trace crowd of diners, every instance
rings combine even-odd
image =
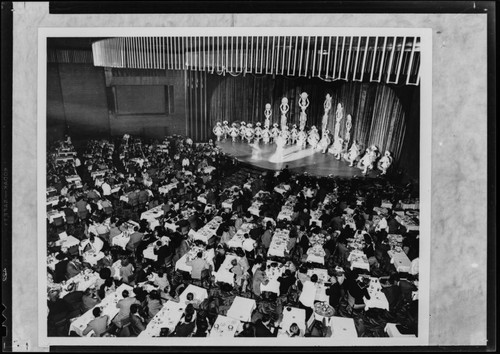
[[[399,185],[384,178],[354,178],[346,179],[291,173],[286,166],[280,171],[260,171],[235,182],[231,177],[239,168],[237,161],[221,152],[213,143],[197,144],[187,137],[169,136],[163,141],[143,139],[126,135],[117,139],[84,141],[77,150],[69,137],[50,144],[47,156],[47,294],[48,336],[140,336],[145,334],[166,306],[182,305],[182,316],[169,328],[164,328],[155,336],[206,337],[217,327],[217,318],[226,315],[237,296],[254,300],[256,305],[234,333],[235,337],[272,336],[334,336],[332,322],[339,318],[353,319],[357,336],[387,336],[385,325],[394,322],[400,332],[418,335],[418,277],[419,233],[402,225],[403,204],[414,203],[419,194],[415,184]],[[370,303],[372,281],[379,283],[386,307]],[[302,323],[284,321],[286,309],[292,308],[306,313]],[[409,260],[406,268],[399,269],[391,256],[396,251]],[[204,238],[196,235],[213,220],[218,220],[212,234]],[[206,296],[201,297],[185,289],[193,285],[206,290]],[[281,232],[287,233],[284,246],[274,239]],[[280,287],[268,292],[266,287],[273,278]],[[222,282],[217,275],[224,270],[232,275]],[[243,237],[236,248],[233,241],[244,228]],[[280,214],[287,203],[291,206],[285,219]],[[153,218],[143,218],[147,210],[157,210]],[[107,311],[108,304],[113,296],[115,312]],[[79,332],[74,329],[81,319],[86,319]],[[274,269],[280,269],[279,278],[269,276]],[[283,248],[282,255],[272,251],[273,247]],[[186,259],[188,268],[177,266]],[[252,208],[256,201],[259,207],[256,213]]]

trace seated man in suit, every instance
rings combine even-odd
[[[146,329],[145,320],[140,316],[139,311],[140,306],[137,304],[132,304],[130,308],[130,336],[135,337],[137,337],[140,333]]]
[[[277,335],[277,328],[272,325],[271,322],[271,318],[268,314],[264,314],[262,318],[263,319],[258,320],[255,326],[255,336],[258,337],[276,337]]]
[[[126,249],[130,251],[134,252],[142,240],[144,236],[144,234],[140,232],[139,233],[139,228],[140,227],[136,226],[134,228],[134,233],[131,234],[129,242],[127,244]]]
[[[140,303],[137,299],[133,297],[129,297],[129,293],[126,289],[122,293],[123,298],[117,303],[116,307],[120,309],[118,313],[113,320],[113,322],[117,327],[122,328],[125,323],[130,317],[130,311],[132,304],[136,304],[140,305]]]
[[[101,308],[97,307],[92,312],[95,318],[89,322],[86,328],[83,332],[84,337],[85,336],[90,332],[93,330],[95,334],[95,336],[99,337],[103,335],[107,330],[108,328],[108,324],[107,326],[109,316],[105,315],[101,316]]]

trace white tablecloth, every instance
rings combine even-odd
[[[62,249],[64,248],[68,249],[73,246],[76,246],[80,244],[80,240],[71,235],[66,238],[62,239],[61,240],[56,242],[56,245],[60,245]]]
[[[95,285],[99,281],[100,277],[98,273],[92,271],[88,270],[83,271],[77,275],[73,277],[67,281],[65,286],[63,286],[60,295],[61,298],[68,294],[67,290],[70,284],[77,284],[73,291],[84,291],[89,288]]]
[[[224,282],[233,285],[234,281],[234,274],[230,272],[231,267],[232,269],[231,261],[234,259],[238,259],[236,255],[226,254],[225,260],[224,261],[218,270],[219,271],[212,273],[215,277],[216,282]]]
[[[263,203],[259,201],[254,201],[248,210],[252,215],[259,216],[260,212],[260,208],[262,207]]]
[[[181,303],[185,303],[187,300],[187,294],[192,293],[195,300],[198,300],[200,303],[208,297],[208,293],[206,289],[190,284],[184,289],[184,290],[179,297],[180,304]]]
[[[133,297],[134,295],[132,287],[126,284],[122,284],[117,288],[115,292],[110,294],[104,298],[102,302],[95,306],[102,308],[102,315],[109,315],[108,326],[112,320],[120,310],[116,306],[119,300],[123,299],[122,294],[123,290],[129,290],[129,296]],[[92,312],[94,308],[92,308],[79,317],[74,321],[70,325],[70,331],[76,332],[79,336],[83,336],[83,332],[87,326],[89,322],[95,318]]]
[[[214,267],[213,261],[214,257],[214,249],[204,250],[201,248],[195,246],[187,253],[178,260],[175,265],[175,270],[178,270],[187,272],[191,272],[192,267],[186,264],[188,259],[192,259],[196,257],[196,255],[199,251],[203,251],[203,257],[213,269]]]
[[[293,307],[285,306],[283,309],[283,317],[282,321],[280,325],[283,331],[287,331],[293,323],[296,323],[299,328],[303,331],[307,330],[306,329],[306,313],[304,309],[297,308]]]
[[[413,334],[408,334],[404,335],[400,333],[396,326],[398,324],[394,323],[387,323],[384,329],[384,330],[388,335],[390,337],[417,337]]]
[[[289,240],[289,230],[287,230],[277,229],[273,235],[271,243],[268,252],[268,257],[273,256],[284,257],[287,244]]]
[[[148,246],[143,252],[143,257],[154,261],[157,261],[158,257],[154,253],[154,244],[155,244],[154,242]]]
[[[310,278],[313,274],[316,274],[318,277],[318,282],[322,283],[326,283],[329,282],[329,278],[328,271],[325,269],[318,268],[314,268],[312,269],[308,269],[307,274]]]
[[[234,337],[236,332],[240,330],[242,326],[240,321],[235,319],[220,315],[219,314],[208,336],[209,337]]]
[[[65,221],[65,213],[62,211],[50,211],[48,212],[47,213],[47,217],[50,223],[53,223],[54,219],[60,217],[62,217]]]
[[[179,322],[184,312],[186,306],[183,302],[179,303],[172,301],[167,301],[162,308],[153,318],[148,324],[145,330],[138,335],[138,338],[158,337],[161,331],[161,328],[168,328],[171,334],[174,331],[176,326]]]
[[[128,243],[130,239],[130,235],[127,233],[122,233],[112,238],[112,245],[115,246],[119,246],[125,250]]]
[[[94,179],[98,178],[96,177],[101,177],[105,175],[108,171],[109,170],[98,170],[100,171],[95,171],[91,172],[91,177]]]
[[[57,196],[53,196],[55,197],[51,197],[47,198],[47,200],[46,204],[49,205],[55,206],[56,205],[59,203],[59,197]]]
[[[93,266],[95,266],[99,260],[105,257],[104,253],[102,252],[95,253],[93,252],[88,252],[90,251],[86,252],[82,255],[83,259],[83,261],[92,265]]]
[[[66,176],[66,181],[70,183],[72,182],[81,181],[81,180],[80,176],[76,175],[72,175],[70,176]]]
[[[160,186],[158,190],[160,194],[166,194],[170,191],[176,188],[178,183],[177,182],[171,183],[161,187]]]
[[[333,316],[330,321],[331,328],[332,332],[332,338],[341,339],[350,339],[357,338],[358,336],[355,325],[354,320],[351,318]]]
[[[356,250],[352,250],[348,257],[348,261],[351,263],[351,270],[355,268],[365,269],[369,271],[370,269],[367,257],[366,256],[362,251]]]
[[[243,223],[231,240],[228,243],[228,247],[233,248],[242,248],[242,245],[245,239],[244,236],[245,233],[249,233],[250,230],[256,227],[256,225],[252,223]]]
[[[378,278],[370,278],[370,283],[367,289],[370,296],[369,300],[365,297],[363,298],[365,305],[365,310],[369,310],[371,308],[377,308],[384,309],[389,311],[389,304],[386,295],[382,292],[382,288]]]
[[[146,220],[147,220],[151,229],[153,229],[157,226],[159,226],[159,222],[158,219],[164,215],[164,212],[162,208],[164,204],[162,204],[142,213],[140,217],[141,220],[145,219]]]
[[[398,272],[404,272],[409,273],[410,271],[411,266],[411,262],[407,255],[402,251],[398,252],[397,253],[395,250],[391,250],[387,252],[390,258],[391,258],[391,262],[395,267]]]
[[[230,308],[227,313],[227,317],[228,317],[244,322],[250,322],[251,320],[252,313],[256,307],[256,303],[255,300],[236,296]]]
[[[222,222],[222,218],[220,216],[216,216],[202,228],[198,230],[193,234],[193,238],[196,240],[200,240],[206,243],[214,236],[216,235],[217,230]]]
[[[265,291],[269,292],[273,292],[277,294],[278,295],[280,295],[280,284],[278,280],[279,277],[284,273],[286,269],[284,265],[280,264],[276,267],[271,267],[269,263],[268,262],[268,266],[266,270],[266,276],[268,280],[268,282],[266,285],[262,283],[260,285],[260,289],[263,293]]]

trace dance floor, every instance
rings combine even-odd
[[[238,141],[234,143],[229,139],[225,141],[217,142],[217,146],[221,148],[224,153],[234,157],[239,161],[245,163],[261,168],[272,170],[280,170],[287,165],[290,171],[298,173],[307,173],[318,176],[327,176],[331,175],[341,177],[363,176],[361,170],[356,167],[349,167],[349,163],[342,159],[340,161],[335,159],[332,154],[328,153],[324,154],[320,151],[314,150],[309,146],[303,150],[297,145],[291,145],[285,146],[280,152],[276,144],[267,144],[261,143],[257,145]],[[367,177],[373,177],[378,176],[379,171],[371,171]]]

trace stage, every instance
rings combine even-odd
[[[287,164],[290,172],[301,173],[306,172],[311,175],[324,176],[346,177],[363,176],[362,170],[356,167],[349,167],[349,163],[342,159],[340,161],[335,159],[333,155],[328,153],[324,154],[320,151],[314,150],[309,145],[306,149],[302,149],[297,145],[288,145],[283,148],[282,151],[278,151],[276,144],[267,144],[261,143],[257,145],[239,141],[233,143],[229,138],[225,141],[216,142],[216,145],[221,148],[225,154],[235,157],[238,161],[255,166],[259,168],[274,170],[282,170]],[[380,171],[370,171],[367,177],[375,177],[379,175]]]

